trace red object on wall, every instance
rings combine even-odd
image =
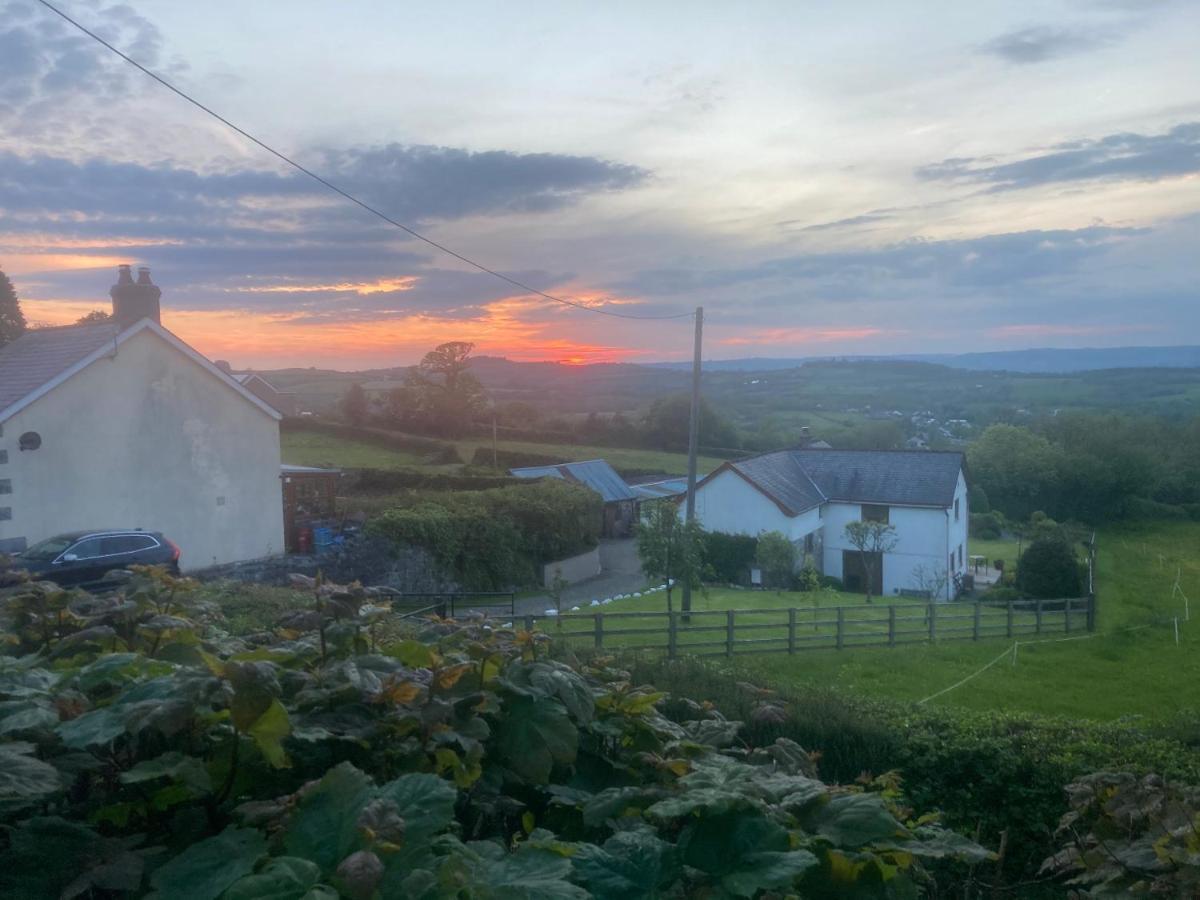
[[[301,554],[308,554],[312,552],[313,536],[312,528],[303,528],[298,531],[296,545],[297,552]]]

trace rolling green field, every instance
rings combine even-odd
[[[1200,708],[1200,614],[1185,622],[1185,601],[1173,588],[1178,572],[1181,590],[1190,598],[1200,597],[1200,523],[1164,523],[1151,527],[1104,530],[1098,537],[1098,629],[1094,637],[1020,644],[1014,665],[1011,656],[1012,641],[1001,639],[910,646],[902,649],[822,650],[791,656],[774,654],[734,662],[739,677],[774,685],[819,684],[886,698],[920,701],[968,677],[1007,651],[1011,654],[968,682],[928,702],[984,710],[1005,710],[1067,715],[1107,721],[1130,716],[1153,720]],[[1180,617],[1178,646],[1174,634],[1174,617]]]
[[[281,437],[283,460],[288,464],[350,468],[403,469],[442,472],[454,471],[456,467],[439,464],[430,464],[417,452],[398,451],[367,440],[350,439],[302,429],[283,431]],[[496,444],[499,451],[553,457],[568,461],[603,458],[619,469],[666,472],[673,474],[686,473],[687,459],[685,454],[650,450],[501,440]],[[453,442],[463,460],[470,461],[478,447],[491,448],[490,440],[466,439]],[[699,457],[699,471],[703,474],[718,466],[722,460],[709,457]]]
[[[398,451],[373,444],[316,432],[300,431],[286,431],[281,433],[281,446],[283,462],[294,465],[345,468],[404,469],[422,467],[422,458],[417,454]]]

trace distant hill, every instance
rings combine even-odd
[[[1178,346],[1094,348],[1044,348],[1021,350],[976,352],[959,354],[906,354],[886,356],[842,356],[833,358],[845,360],[896,360],[935,363],[953,368],[981,371],[1005,371],[1027,373],[1062,373],[1111,369],[1140,368],[1200,368],[1200,345]],[[757,372],[796,368],[807,362],[831,357],[797,357],[793,358],[752,358],[725,360],[704,360],[705,371],[732,371]],[[666,362],[649,364],[658,368],[681,370],[690,369],[691,362]]]

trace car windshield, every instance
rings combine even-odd
[[[35,544],[19,554],[19,558],[32,561],[45,561],[52,560],[73,544],[73,538],[59,536],[47,539]]]

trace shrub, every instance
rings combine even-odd
[[[476,449],[470,462],[473,466],[490,469],[497,468],[504,470],[527,467],[556,465],[564,462],[561,456],[556,456],[519,451],[499,450],[494,455],[491,447],[481,446]],[[495,467],[493,467],[493,458],[495,458]]]
[[[4,597],[2,629],[19,640],[18,657],[0,657],[0,694],[21,699],[0,709],[0,895],[16,898],[152,896],[203,900],[263,898],[581,898],[806,896],[911,897],[937,887],[923,861],[943,872],[948,859],[964,870],[991,857],[976,844],[908,810],[892,782],[834,788],[817,780],[811,759],[799,745],[783,739],[750,748],[731,746],[741,723],[694,704],[672,722],[658,708],[670,699],[602,661],[585,667],[553,658],[547,637],[482,623],[419,622],[387,643],[376,643],[377,624],[387,613],[365,589],[306,582],[312,600],[254,646],[201,623],[162,586],[140,586],[107,601],[41,584],[20,585]]]
[[[998,540],[1002,535],[1002,517],[997,513],[976,513],[972,512],[969,521],[970,536],[974,538]]]
[[[429,550],[446,574],[470,590],[501,590],[539,583],[538,566],[586,551],[597,546],[602,515],[602,499],[592,490],[555,479],[544,480],[468,493],[413,494],[404,506],[389,510],[367,523],[366,530],[401,545],[413,545]]]
[[[836,577],[827,575],[819,575],[819,587],[825,588],[840,592],[845,590],[842,580]]]
[[[1072,546],[1062,539],[1053,537],[1035,539],[1019,559],[1015,587],[1027,596],[1046,599],[1074,597],[1080,596],[1082,588],[1080,565]]]
[[[716,532],[706,532],[703,539],[704,547],[704,558],[714,581],[732,583],[742,583],[747,579],[748,571],[754,562],[759,539],[754,537]]]
[[[795,570],[796,560],[796,547],[787,536],[776,530],[759,535],[754,562],[761,568],[765,586],[781,589],[790,587]]]
[[[821,575],[811,561],[805,564],[795,576],[793,582],[795,590],[806,592],[818,591],[821,587]]]

